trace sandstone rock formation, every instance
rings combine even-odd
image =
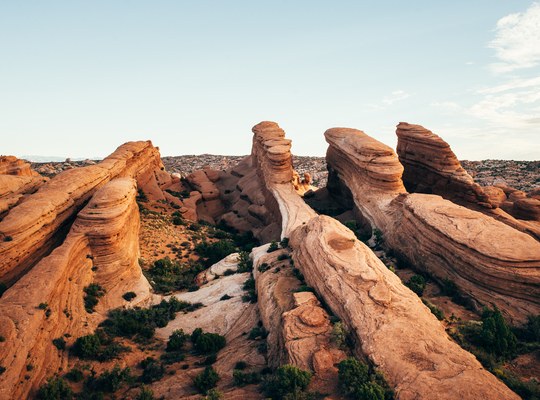
[[[494,188],[484,188],[474,182],[473,178],[464,170],[448,143],[435,134],[421,126],[400,122],[397,127],[396,133],[398,137],[397,151],[400,163],[404,166],[403,181],[408,191],[413,192],[432,194],[437,194],[456,203],[484,213],[493,217],[515,228],[530,234],[540,240],[540,200],[529,198],[523,192],[507,189],[508,198]]]
[[[103,318],[107,310],[127,304],[121,295],[129,290],[138,294],[132,303],[143,304],[149,300],[149,285],[138,266],[138,232],[139,228],[138,209],[135,198],[137,192],[135,181],[129,178],[114,179],[98,190],[85,208],[80,212],[64,242],[12,286],[0,299],[0,334],[6,341],[0,344],[0,363],[7,369],[0,377],[0,399],[25,398],[36,389],[45,378],[51,376],[60,369],[66,370],[69,352],[58,350],[51,341],[69,334],[74,338],[91,332]],[[91,283],[98,283],[107,291],[100,300],[95,313],[89,314],[85,309],[83,299],[83,288]],[[27,365],[32,365],[32,370],[27,369]]]
[[[86,203],[97,189],[116,177],[132,177],[147,183],[156,171],[161,171],[161,163],[158,150],[149,142],[132,142],[124,144],[99,164],[65,171],[42,185],[38,191],[8,213],[0,223],[0,282],[12,283],[61,242],[74,216]],[[11,241],[5,241],[8,236]]]
[[[255,167],[262,177],[281,214],[282,237],[290,237],[295,266],[303,273],[308,284],[315,288],[334,313],[347,324],[357,342],[357,354],[372,361],[384,373],[400,399],[426,399],[435,397],[444,399],[481,398],[515,399],[519,398],[492,375],[485,371],[472,355],[450,341],[442,326],[416,296],[400,282],[368,248],[356,239],[351,231],[329,217],[318,216],[303,202],[289,182],[272,180],[272,157],[265,155],[267,135],[259,135],[261,126],[256,126],[253,154],[257,154]],[[390,223],[392,218],[383,211],[375,211],[375,206],[391,211],[393,198],[406,194],[400,178],[402,169],[394,153],[385,146],[364,139],[363,147],[369,154],[359,154],[359,163],[351,163],[349,157],[358,153],[358,148],[348,146],[346,132],[341,132],[336,139],[340,151],[330,152],[330,159],[343,161],[334,166],[337,173],[341,173],[341,168],[359,171],[359,165],[370,172],[356,175],[364,182],[369,183],[369,192],[373,197],[366,200],[373,205],[360,208],[369,212],[368,219],[374,223]],[[270,332],[268,339],[277,349],[298,350],[295,346],[287,347],[285,338],[278,333],[284,325],[288,328],[302,326],[301,331],[305,329],[305,323],[298,324],[298,318],[291,325],[288,316],[296,317],[294,305],[281,295],[280,286],[287,286],[288,279],[272,277],[273,273],[255,274],[262,318]],[[324,330],[324,312],[314,311],[313,318],[320,322],[312,324]],[[288,158],[281,149],[281,162],[277,171],[282,172],[288,170],[283,162]],[[317,328],[307,329],[311,338],[319,335]],[[380,348],[372,337],[377,337],[382,335]],[[292,356],[292,360],[303,360],[301,350],[298,357]],[[278,351],[274,357],[281,362],[283,358]],[[378,195],[382,195],[381,202],[374,203]],[[268,128],[275,132],[275,125]],[[403,342],[395,337],[405,338]],[[422,321],[417,324],[410,321]]]
[[[529,236],[478,212],[470,210],[433,195],[407,194],[401,182],[399,161],[391,149],[360,131],[352,129],[334,128],[326,131],[325,136],[330,146],[327,153],[327,160],[331,169],[337,173],[330,177],[338,180],[349,188],[357,207],[373,227],[382,231],[386,245],[417,268],[433,275],[439,279],[452,279],[466,293],[485,305],[496,305],[514,321],[523,321],[528,314],[538,314],[540,309],[540,244]]]
[[[0,159],[0,219],[13,207],[23,200],[26,196],[35,192],[39,187],[43,183],[48,180],[31,169],[29,164],[12,156],[2,156]]]

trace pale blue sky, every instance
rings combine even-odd
[[[461,159],[507,158],[520,159],[540,159],[540,3],[519,0],[401,1],[140,1],[136,0],[114,1],[14,1],[0,0],[0,154],[29,154],[79,157],[107,155],[127,140],[151,139],[164,155],[212,153],[217,154],[247,154],[251,147],[251,126],[264,119],[278,122],[293,141],[293,152],[302,155],[324,155],[327,146],[322,135],[327,128],[341,126],[357,128],[395,147],[395,125],[400,121],[422,124],[447,140]]]

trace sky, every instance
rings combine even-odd
[[[194,1],[170,0],[14,1],[0,0],[0,154],[76,157],[104,157],[125,141],[150,139],[166,155],[199,154],[249,154],[251,146],[251,127],[264,119],[278,122],[292,141],[294,155],[324,155],[327,147],[322,133],[330,127],[354,127],[395,148],[395,127],[399,121],[421,124],[446,139],[460,159],[540,160],[540,2],[513,0],[465,0],[445,1],[423,0],[337,1],[299,0]]]

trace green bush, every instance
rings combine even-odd
[[[225,347],[226,341],[225,337],[218,334],[212,333],[206,333],[201,331],[200,334],[197,334],[195,340],[192,333],[192,340],[194,345],[194,349],[200,354],[206,355],[216,353],[220,350]]]
[[[263,384],[263,388],[265,395],[275,400],[280,400],[285,399],[287,395],[299,391],[304,391],[310,383],[312,376],[311,372],[302,370],[292,365],[285,365],[278,368],[271,376],[266,378]]]
[[[149,388],[145,386],[142,386],[139,393],[136,398],[136,400],[154,400],[154,395],[153,391]]]
[[[85,309],[88,313],[92,313],[95,311],[95,307],[98,303],[100,298],[105,294],[105,289],[100,285],[96,283],[92,283],[83,289],[84,293],[85,291],[84,300]]]
[[[251,272],[253,268],[253,263],[250,257],[250,253],[246,252],[247,251],[243,251],[239,253],[238,267],[237,272],[241,273],[246,272]]]
[[[59,337],[52,340],[52,342],[58,350],[64,350],[66,347],[66,342],[64,338],[63,337]]]
[[[165,373],[165,369],[162,363],[158,362],[157,360],[152,357],[148,357],[140,363],[140,367],[143,368],[143,372],[140,378],[142,382],[147,383],[151,383],[162,379]]]
[[[166,350],[167,352],[180,351],[183,349],[184,345],[187,340],[189,336],[182,331],[184,330],[174,330],[170,336],[169,335],[169,340],[167,344]]]
[[[274,252],[274,251],[278,250],[279,247],[277,242],[276,241],[272,241],[270,244],[269,248],[267,250],[268,253]]]
[[[119,354],[129,349],[117,343],[104,332],[99,329],[96,333],[80,337],[76,340],[71,350],[74,355],[82,359],[87,359],[101,361],[105,361],[117,358]]]
[[[514,356],[516,351],[517,338],[508,326],[499,310],[496,307],[494,310],[484,309],[482,316],[482,327],[480,341],[485,349],[495,355],[506,358],[510,358]]]
[[[135,292],[129,291],[131,292],[127,292],[122,295],[123,299],[127,301],[131,301],[133,299],[137,296]]]
[[[83,371],[78,367],[73,367],[71,370],[66,373],[65,378],[73,382],[79,382],[83,380],[84,376]]]
[[[205,398],[203,399],[208,400],[219,400],[223,399],[223,395],[219,390],[215,389],[209,389],[207,393]]]
[[[178,300],[176,297],[171,297],[169,301],[163,300],[159,304],[146,309],[142,309],[137,307],[129,309],[115,309],[110,311],[106,320],[100,324],[109,335],[131,338],[137,336],[147,339],[153,337],[156,328],[165,327],[169,321],[174,319],[177,312],[182,311],[191,311],[201,306]]]
[[[341,391],[348,397],[354,399],[379,400],[384,400],[388,398],[392,398],[391,392],[381,374],[371,373],[369,367],[365,364],[353,358],[349,358],[338,363],[338,378]]]
[[[208,366],[200,374],[195,377],[194,381],[194,385],[197,389],[201,393],[205,394],[211,389],[215,387],[220,378],[216,371],[212,367]]]
[[[234,385],[240,387],[246,386],[246,385],[259,383],[261,379],[259,373],[255,372],[243,372],[237,369],[233,369],[233,375]]]
[[[195,250],[200,256],[204,258],[203,262],[205,266],[209,267],[221,260],[232,253],[236,252],[236,248],[234,244],[231,240],[221,240],[211,243],[204,241],[195,246]]]
[[[129,367],[122,369],[116,364],[113,369],[105,371],[100,375],[98,377],[90,376],[85,383],[85,387],[87,390],[94,391],[110,393],[116,392],[125,383],[130,383],[132,380],[132,378]]]
[[[73,398],[73,391],[64,379],[59,377],[48,378],[46,383],[40,387],[37,394],[37,398],[41,400],[69,400]]]
[[[406,286],[407,286],[420,297],[422,296],[426,286],[426,282],[424,277],[420,275],[414,275],[406,282]]]
[[[253,328],[250,332],[248,336],[248,339],[253,340],[261,339],[265,339],[268,335],[268,333],[264,327],[262,326],[258,326]]]
[[[333,326],[331,334],[331,340],[335,343],[337,347],[341,349],[345,349],[347,344],[347,336],[348,334],[345,326],[341,321],[337,321]]]
[[[195,276],[205,268],[200,263],[181,264],[166,257],[154,262],[150,269],[144,271],[145,276],[147,277],[156,293],[169,293],[175,291],[188,289],[193,285]]]
[[[289,247],[289,238],[285,237],[280,241],[280,246],[285,249]]]

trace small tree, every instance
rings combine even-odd
[[[265,381],[264,388],[265,394],[275,400],[282,400],[289,394],[296,392],[300,392],[305,390],[309,384],[312,376],[311,372],[303,370],[291,365],[285,365],[280,367],[279,367],[273,375]]]
[[[178,351],[182,350],[184,345],[188,338],[188,335],[183,332],[183,330],[179,329],[181,330],[174,330],[170,336],[169,335],[169,340],[167,344],[166,350],[167,352]]]
[[[220,378],[216,371],[212,367],[208,366],[200,374],[195,377],[194,381],[194,385],[201,393],[205,394],[211,389],[215,387]]]
[[[516,350],[517,338],[506,323],[500,311],[496,307],[493,311],[486,308],[483,312],[482,319],[481,341],[483,345],[489,352],[502,357],[510,357],[514,355]]]
[[[413,275],[406,283],[407,286],[414,292],[419,296],[422,296],[426,286],[426,282],[424,277],[420,275]]]
[[[41,400],[70,400],[73,398],[73,394],[72,390],[65,380],[62,378],[56,376],[52,378],[49,378],[45,384],[41,386],[37,394],[37,398]]]

